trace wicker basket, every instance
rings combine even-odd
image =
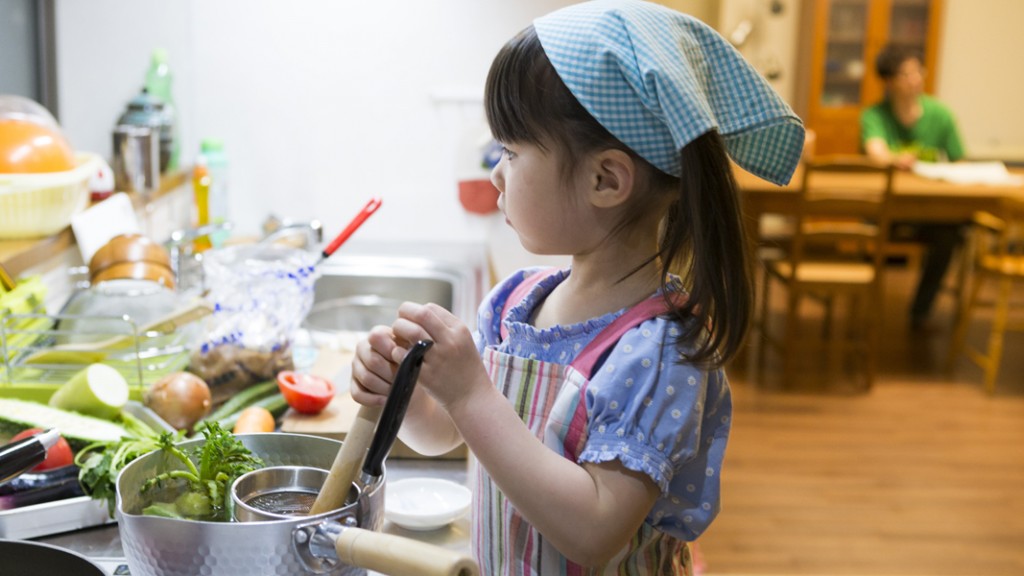
[[[89,178],[100,168],[100,159],[96,154],[78,153],[76,157],[77,166],[71,170],[59,172],[23,174],[10,174],[0,173],[0,239],[13,239],[45,236],[56,233],[69,225],[73,215],[86,207],[89,199]]]

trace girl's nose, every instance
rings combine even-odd
[[[490,179],[492,183],[499,192],[500,193],[504,193],[504,177],[503,173],[504,157],[492,169],[490,175]]]

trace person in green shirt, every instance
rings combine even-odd
[[[959,160],[966,156],[953,113],[946,106],[934,98],[923,94],[924,70],[921,55],[906,46],[889,45],[880,52],[876,61],[876,71],[885,84],[886,96],[882,101],[864,110],[860,119],[862,148],[868,156],[880,162],[892,162],[898,169],[909,170],[916,161],[938,162]],[[910,313],[911,328],[915,330],[928,328],[927,320],[955,250],[962,240],[961,223],[901,222],[894,225],[893,238],[900,241],[913,240],[925,243],[927,250]]]

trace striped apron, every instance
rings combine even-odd
[[[603,568],[586,568],[573,563],[564,557],[535,530],[503,495],[481,465],[477,467],[475,493],[476,497],[472,517],[473,551],[481,566],[481,573],[489,576],[606,575],[692,575],[690,553],[687,544],[644,523],[628,544]],[[665,311],[663,297],[656,296],[633,307],[600,332],[570,365],[517,357],[487,348],[482,358],[491,378],[509,400],[524,423],[548,448],[575,462],[586,443],[588,418],[585,396],[588,380],[596,364],[626,331]],[[517,298],[518,289],[509,299]]]

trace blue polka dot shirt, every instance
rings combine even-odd
[[[645,520],[655,528],[685,540],[695,540],[718,514],[720,503],[720,474],[731,421],[732,408],[730,390],[723,370],[698,367],[682,361],[676,340],[682,329],[678,321],[656,317],[625,333],[594,372],[587,387],[588,439],[577,461],[596,463],[617,460],[627,468],[647,474],[663,492]],[[501,313],[512,290],[537,269],[519,270],[494,288],[481,306],[476,337],[479,351],[490,348],[521,357],[568,365],[589,342],[625,310],[572,325],[538,329],[529,324],[533,311],[570,272],[565,269],[543,279],[516,305],[507,310],[508,337],[502,342],[500,331]]]

